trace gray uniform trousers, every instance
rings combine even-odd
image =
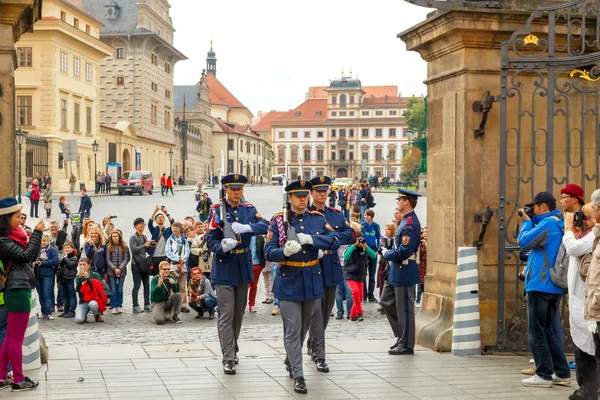
[[[414,308],[415,286],[393,286],[386,283],[381,298],[381,304],[393,331],[395,337],[400,338],[400,346],[406,349],[414,349],[415,343],[415,317]]]
[[[303,377],[302,352],[303,343],[309,327],[311,315],[314,307],[319,305],[321,299],[300,302],[279,300],[280,313],[283,321],[284,331],[284,342],[287,358],[293,378]]]
[[[324,287],[324,295],[319,304],[315,304],[311,317],[310,322],[309,338],[307,342],[307,347],[312,350],[312,360],[324,359],[326,358],[325,347],[325,331],[327,327],[331,312],[335,303],[336,286]]]
[[[218,312],[218,334],[224,361],[233,361],[235,356],[239,349],[237,342],[239,338],[240,333],[248,296],[248,285],[242,284],[237,286],[221,285],[216,285]]]

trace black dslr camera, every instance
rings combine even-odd
[[[582,210],[579,210],[574,213],[574,220],[573,224],[575,227],[582,228],[584,223],[584,215]]]
[[[521,211],[520,209],[518,212],[519,217],[521,217],[523,214],[524,213],[531,219],[533,219],[533,207],[524,206]]]

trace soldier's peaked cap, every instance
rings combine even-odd
[[[231,188],[243,188],[248,181],[247,177],[243,175],[239,174],[230,174],[225,176],[221,179],[221,183],[226,187]]]

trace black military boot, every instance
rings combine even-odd
[[[325,359],[319,359],[315,361],[315,363],[317,371],[327,373],[329,372],[329,368],[327,363],[326,363]]]
[[[223,370],[225,374],[230,375],[235,375],[236,373],[235,366],[233,361],[224,361],[223,364]]]
[[[294,391],[297,393],[304,394],[308,393],[307,392],[307,388],[304,377],[299,377],[295,379]]]

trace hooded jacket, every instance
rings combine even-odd
[[[562,294],[563,290],[551,281],[549,269],[553,267],[562,241],[564,222],[562,218],[558,218],[561,214],[559,210],[555,210],[547,213],[533,216],[533,222],[529,220],[524,221],[518,236],[518,243],[523,250],[530,250],[525,273],[525,290],[527,293],[532,292],[538,292],[554,294]]]

